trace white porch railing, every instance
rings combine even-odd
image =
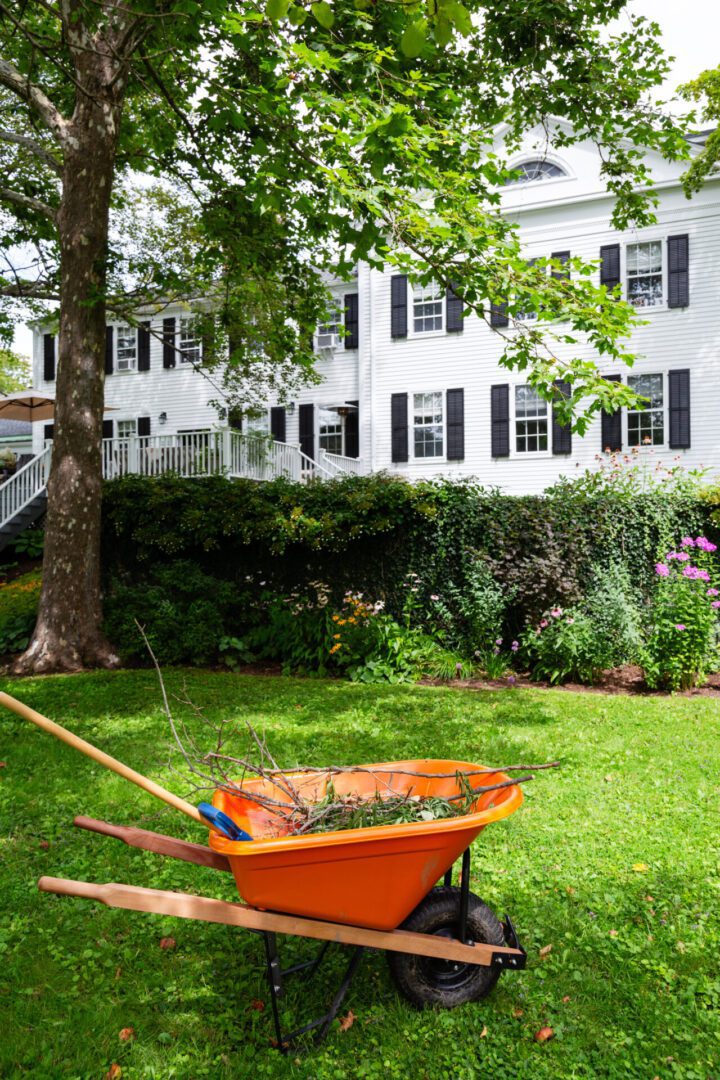
[[[33,501],[45,489],[50,468],[51,448],[47,446],[42,452],[22,467],[0,487],[0,527],[2,527]]]
[[[295,445],[276,442],[264,436],[244,435],[228,428],[214,431],[201,430],[174,434],[105,439],[102,444],[103,478],[114,479],[126,475],[157,476],[170,472],[187,477],[219,475],[263,481],[284,477],[289,480],[331,479],[349,472],[361,472],[360,463],[355,459],[320,452],[318,461],[309,458]],[[48,443],[43,451],[0,487],[0,529],[12,520],[20,511],[45,490],[50,466],[52,443]]]
[[[319,462],[336,475],[352,474],[357,475],[364,475],[365,471],[364,464],[361,459],[349,457],[343,455],[331,453],[324,450],[320,450],[318,456]]]

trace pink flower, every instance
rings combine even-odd
[[[436,594],[432,594],[430,597],[431,600],[437,602],[435,601],[439,601],[440,597]]]
[[[669,567],[664,563],[660,562],[655,565],[655,570],[658,575],[662,577],[668,577],[670,572]]]
[[[575,620],[574,619],[573,617],[567,617],[566,621],[568,625],[569,624],[573,624]]]
[[[695,543],[697,548],[709,553],[715,552],[717,550],[717,546],[709,541],[703,536],[697,538]]]
[[[498,646],[502,645],[503,641],[503,639],[502,638],[498,638],[497,640],[496,638],[495,644]]]
[[[690,559],[690,555],[686,552],[670,552],[666,557],[669,562],[669,560],[686,561]]]
[[[513,652],[517,652],[519,648],[519,642],[517,641],[513,641],[511,645],[511,649]]]
[[[713,601],[711,605],[712,608],[716,609],[720,608],[720,601]]]
[[[539,625],[541,629],[546,628],[549,624],[549,623],[547,619],[542,619]]]
[[[681,543],[681,547],[694,547],[695,543],[694,539],[688,536],[682,538]]]
[[[550,613],[553,618],[559,618],[562,614],[562,609],[559,607],[557,607],[552,609]]]
[[[675,629],[679,631],[684,631],[687,627],[683,624],[675,624]]]
[[[706,595],[711,596],[716,596],[720,595],[720,591],[718,589],[714,588],[710,588],[706,590]]]

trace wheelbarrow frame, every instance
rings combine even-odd
[[[206,897],[114,883],[98,884],[44,876],[37,883],[41,891],[93,899],[112,907],[169,915],[241,927],[263,935],[267,976],[278,1048],[285,1053],[299,1037],[313,1030],[317,1031],[316,1042],[325,1037],[344,1000],[365,948],[403,953],[500,969],[522,970],[526,965],[526,957],[508,915],[502,925],[506,944],[502,946],[470,942],[467,933],[470,869],[470,847],[463,852],[460,885],[459,939],[454,939],[398,929],[385,931],[260,910],[241,903],[224,901]],[[294,1031],[283,1033],[279,1004],[284,992],[284,980],[291,975],[302,972],[308,977],[316,974],[331,943],[354,946],[353,953],[342,981],[325,1013]],[[225,856],[205,846],[134,827],[119,826],[79,815],[74,821],[76,827],[113,837],[133,847],[230,873],[230,864]],[[276,940],[279,933],[323,941],[318,954],[311,960],[282,969]],[[444,874],[443,883],[450,886],[452,880],[452,867]]]

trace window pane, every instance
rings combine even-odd
[[[547,450],[548,438],[547,402],[541,398],[535,389],[528,385],[515,387],[515,413],[516,451],[522,453],[529,453]]]
[[[413,395],[413,405],[414,457],[419,458],[443,457],[443,397],[442,393],[417,394]]]
[[[441,331],[443,327],[443,291],[440,285],[434,284],[426,286],[417,285],[413,286],[413,328],[415,333],[434,331]]]
[[[662,259],[662,244],[658,241],[628,245],[626,251],[627,295],[628,301],[637,307],[649,307],[660,306],[663,302]]]
[[[131,437],[136,434],[137,426],[136,420],[119,420],[117,423],[117,438],[122,439]]]
[[[328,321],[318,324],[317,333],[317,343],[319,348],[333,348],[337,346],[340,340],[341,335],[342,317],[339,309],[335,308],[329,315]]]
[[[179,345],[181,362],[192,363],[200,363],[202,359],[202,350],[201,341],[198,332],[197,325],[192,318],[180,318],[180,336]]]
[[[639,394],[648,400],[635,409],[628,409],[628,442],[631,447],[646,445],[658,446],[664,444],[664,411],[663,376],[656,374],[629,376],[628,385]]]
[[[117,326],[117,370],[121,371],[126,370],[133,370],[136,365],[136,347],[137,333],[135,327],[123,326]]]

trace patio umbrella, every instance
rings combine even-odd
[[[33,422],[53,419],[55,399],[45,393],[31,389],[0,398],[0,419],[8,419]],[[111,407],[106,405],[104,411],[116,411]]]

